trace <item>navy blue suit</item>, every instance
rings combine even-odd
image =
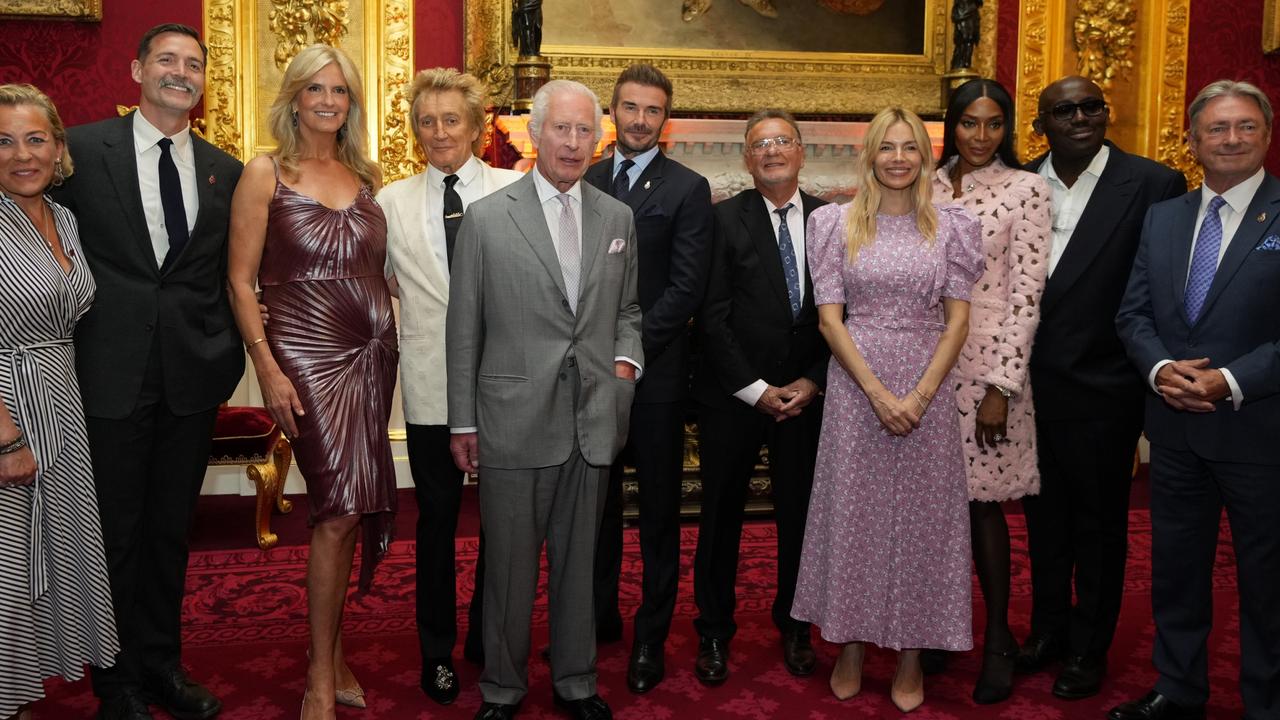
[[[1237,558],[1240,603],[1241,687],[1247,718],[1280,718],[1280,311],[1280,252],[1262,246],[1280,244],[1280,181],[1268,175],[1254,196],[1219,265],[1197,322],[1189,323],[1183,300],[1202,189],[1153,206],[1147,215],[1134,268],[1116,324],[1131,361],[1145,377],[1159,361],[1209,357],[1211,367],[1228,369],[1240,386],[1244,404],[1236,411],[1230,399],[1219,401],[1211,414],[1177,411],[1152,392],[1147,397],[1145,431],[1152,445],[1152,602],[1156,628],[1154,661],[1160,676],[1155,689],[1179,704],[1202,705],[1209,699],[1205,643],[1212,620],[1211,576],[1222,507],[1226,508]]]

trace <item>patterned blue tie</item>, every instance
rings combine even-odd
[[[778,230],[778,244],[793,320],[800,314],[803,298],[800,291],[799,276],[799,271],[787,219],[787,212],[795,205],[788,203],[787,205],[774,211],[779,216],[780,222]]]
[[[623,200],[629,192],[630,186],[629,170],[636,165],[632,159],[625,159],[619,164],[619,168],[614,178],[613,194],[616,199]]]
[[[1197,321],[1212,283],[1217,268],[1221,243],[1223,238],[1223,228],[1219,211],[1226,201],[1220,196],[1215,196],[1210,202],[1196,241],[1185,290],[1184,303],[1189,322],[1194,325]]]

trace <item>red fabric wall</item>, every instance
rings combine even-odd
[[[1019,20],[1020,4],[1019,0],[1002,0],[998,6],[997,23],[996,80],[1012,94],[1016,89],[1017,68],[1019,44]]]

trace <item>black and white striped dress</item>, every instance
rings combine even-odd
[[[0,719],[12,716],[21,705],[43,698],[43,679],[57,674],[72,681],[83,676],[85,663],[101,666],[112,665],[119,650],[81,398],[75,372],[72,336],[77,320],[89,309],[96,287],[81,250],[75,220],[69,211],[47,199],[72,270],[64,273],[39,232],[13,200],[0,194],[0,397],[30,443],[39,469],[33,486],[0,488]]]

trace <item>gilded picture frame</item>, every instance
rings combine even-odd
[[[103,0],[0,0],[0,18],[5,19],[27,18],[32,19],[59,19],[89,22],[100,22],[103,17]]]
[[[623,48],[601,45],[557,45],[544,42],[540,53],[552,64],[552,77],[579,80],[607,99],[617,74],[631,62],[643,60],[660,66],[673,79],[681,112],[748,113],[766,104],[781,107],[797,114],[868,116],[888,105],[902,105],[918,113],[937,116],[942,110],[942,82],[949,58],[949,1],[926,0],[922,26],[923,50],[917,54],[897,54],[648,48]],[[511,0],[464,0],[464,57],[467,70],[488,81],[494,105],[509,106],[516,50],[511,41]],[[984,32],[977,56],[979,65],[987,65],[994,34],[985,32],[993,23],[984,18]],[[988,2],[982,13],[994,17],[996,2]]]
[[[1264,4],[1262,28],[1262,48],[1264,53],[1271,54],[1280,52],[1280,0],[1265,0]]]

